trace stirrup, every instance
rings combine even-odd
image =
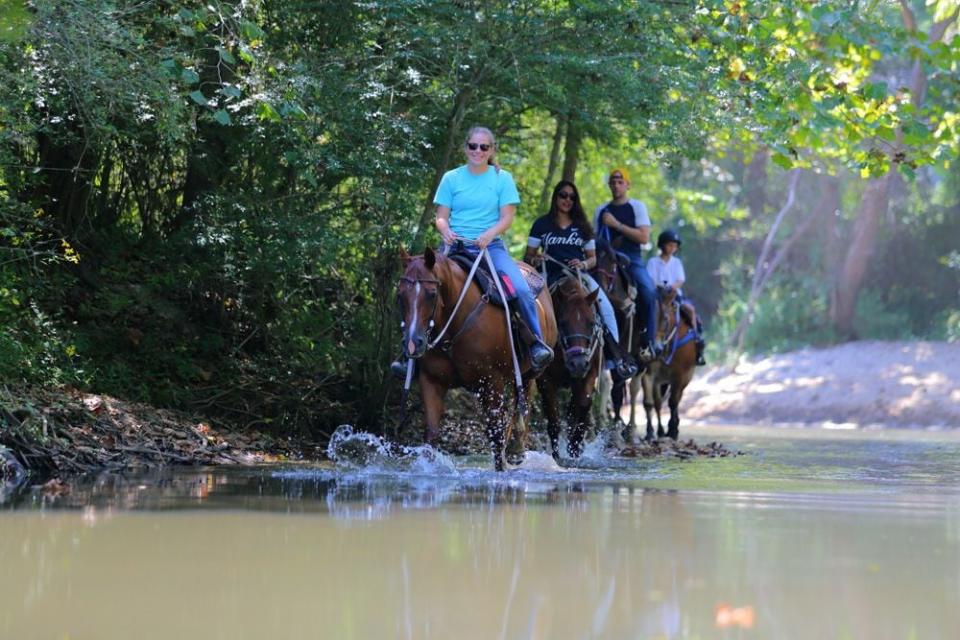
[[[641,362],[649,362],[655,359],[656,356],[653,348],[649,345],[640,348],[637,354],[638,358]]]

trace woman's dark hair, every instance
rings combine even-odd
[[[555,187],[552,194],[550,208],[548,212],[551,221],[556,225],[558,212],[557,205],[558,193],[565,187],[570,187],[574,195],[573,205],[570,214],[573,224],[578,227],[583,235],[585,240],[589,240],[594,237],[594,232],[591,224],[588,220],[582,206],[580,199],[579,192],[574,183],[566,180],[561,180]]]

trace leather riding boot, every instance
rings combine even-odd
[[[529,347],[532,368],[538,371],[543,369],[553,360],[554,354],[553,350],[540,339],[538,339]]]

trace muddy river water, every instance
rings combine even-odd
[[[546,456],[532,455],[521,468],[495,475],[486,458],[451,458],[422,451],[397,460],[363,454],[352,464],[164,471],[89,479],[57,497],[26,490],[8,497],[0,509],[0,639],[256,638],[920,638],[960,638],[960,436],[951,432],[789,430],[732,426],[686,429],[699,443],[717,439],[744,455],[717,459],[618,459],[590,451],[577,468],[556,468]]]

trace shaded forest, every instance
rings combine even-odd
[[[0,375],[5,391],[22,386],[69,386],[214,416],[232,425],[320,438],[340,424],[380,425],[392,415],[400,387],[385,371],[399,340],[393,299],[401,246],[416,252],[436,242],[431,197],[442,173],[460,162],[465,129],[479,123],[498,132],[501,162],[515,174],[523,201],[507,244],[520,256],[531,221],[545,211],[548,192],[560,177],[576,180],[590,207],[605,200],[605,176],[613,165],[631,168],[632,194],[648,203],[656,233],[669,225],[681,231],[690,293],[705,314],[712,359],[862,338],[960,340],[960,174],[957,170],[960,87],[960,40],[955,1],[590,2],[385,0],[377,2],[125,0],[6,0],[0,4]]]

